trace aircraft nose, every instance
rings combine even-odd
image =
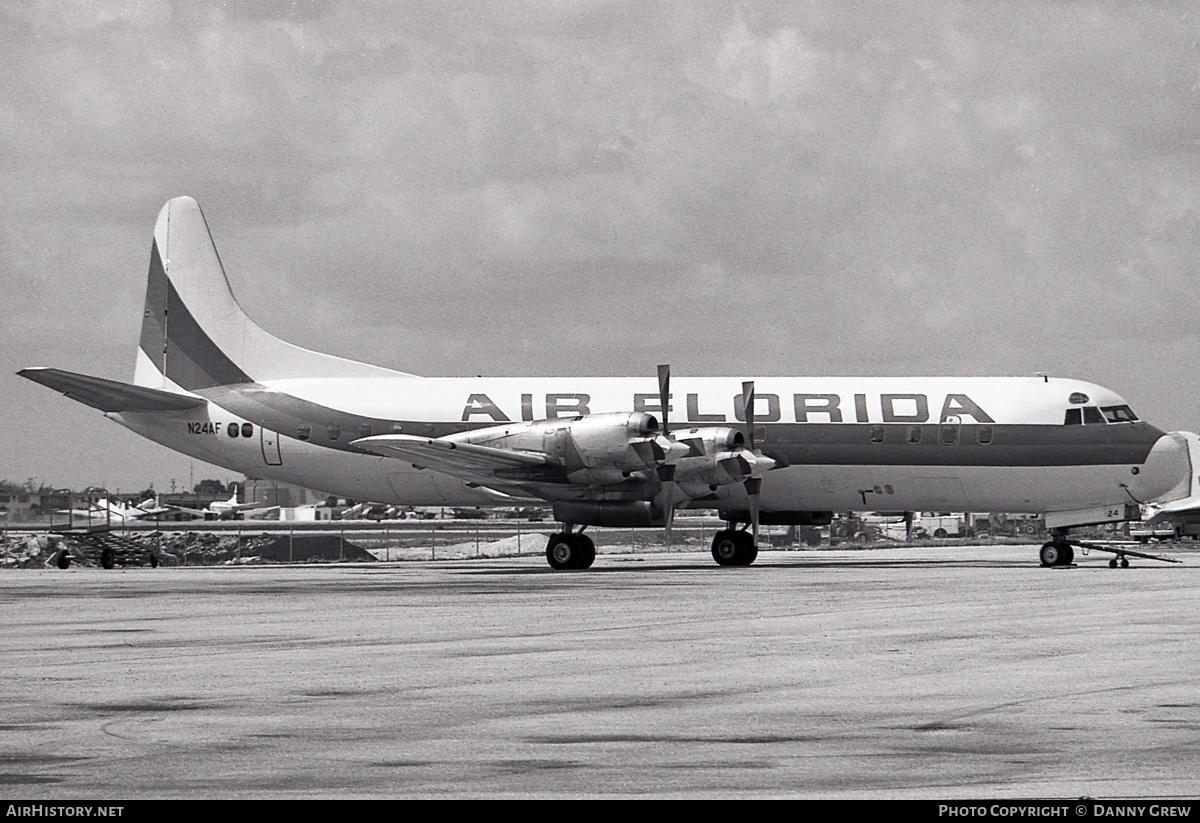
[[[1170,498],[1170,494],[1176,487],[1183,486],[1185,490],[1190,476],[1190,464],[1186,440],[1180,433],[1172,432],[1161,436],[1155,443],[1143,464],[1139,467],[1135,467],[1137,474],[1131,477],[1128,486],[1130,493],[1136,500],[1147,501]]]

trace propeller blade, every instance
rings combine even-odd
[[[747,431],[747,440],[748,446],[751,451],[755,451],[754,399],[755,401],[755,385],[753,381],[747,381],[742,384],[743,395],[742,393],[745,420]]]
[[[753,381],[745,381],[742,386],[743,392],[742,396],[747,430],[747,442],[749,453],[754,456],[750,462],[750,476],[744,480],[751,520],[751,527],[754,543],[757,547],[760,519],[760,504],[759,497],[762,481],[760,474],[770,469],[774,464],[773,460],[762,455],[756,450],[755,435],[754,404],[755,398],[755,385]]]
[[[670,364],[659,364],[657,368],[661,418],[662,436],[676,447],[683,446],[683,452],[668,449],[669,459],[676,459],[690,453],[690,449],[670,439],[669,414],[668,414],[670,391]],[[671,464],[659,465],[658,471],[662,486],[666,540],[668,549],[671,549],[674,508],[674,485],[675,465]]]
[[[751,527],[754,543],[757,547],[760,516],[759,494],[761,487],[762,478],[754,477],[745,479],[744,483],[747,493],[749,507],[751,520]]]
[[[661,464],[656,469],[661,485],[662,506],[664,511],[664,517],[668,550],[671,546],[674,509],[674,480],[676,468],[675,464]]]
[[[669,364],[661,364],[657,367],[659,390],[662,433],[664,436],[669,435],[668,411],[670,373],[670,368]]]

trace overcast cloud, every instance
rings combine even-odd
[[[239,300],[264,327],[295,343],[424,375],[647,374],[669,361],[677,374],[1054,374],[1098,381],[1124,395],[1140,415],[1166,429],[1200,429],[1194,397],[1200,370],[1196,276],[1200,256],[1200,16],[1193,2],[566,2],[67,2],[7,3],[0,12],[5,81],[0,88],[0,266],[3,270],[0,477],[126,489],[230,475],[149,444],[86,408],[11,374],[41,364],[130,380],[154,220],[167,198],[189,193],[202,203]]]

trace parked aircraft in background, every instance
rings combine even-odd
[[[172,512],[173,508],[160,506],[156,498],[149,498],[137,506],[120,500],[112,500],[106,496],[89,501],[88,509],[57,510],[55,514],[62,514],[90,525],[109,524],[122,524],[130,521],[152,519]]]
[[[997,511],[1039,513],[1056,536],[1040,550],[1044,565],[1071,563],[1070,526],[1137,519],[1139,504],[1196,495],[1200,448],[1179,433],[1165,433],[1138,418],[1124,398],[1097,384],[1052,377],[692,377],[675,381],[663,365],[657,378],[426,378],[298,348],[267,333],[245,314],[233,296],[200,208],[190,197],[168,201],[155,224],[141,336],[133,384],[48,368],[24,369],[20,374],[95,408],[137,433],[198,459],[243,472],[361,500],[401,505],[515,507],[548,503],[563,529],[549,539],[545,555],[555,569],[587,568],[596,554],[586,526],[669,526],[678,508],[717,509],[729,526],[713,537],[712,554],[720,565],[745,566],[756,558],[758,524],[828,524],[832,511]]]
[[[218,500],[211,502],[206,508],[193,508],[174,504],[165,508],[171,511],[183,513],[202,519],[235,519],[239,517],[245,517],[251,519],[260,518],[264,515],[279,511],[280,506],[265,506],[257,502],[238,502],[239,493],[235,483],[231,490],[231,496],[225,500]]]

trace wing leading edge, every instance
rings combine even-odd
[[[356,440],[351,444],[379,455],[403,459],[420,468],[431,468],[460,478],[488,483],[506,470],[537,469],[549,465],[551,461],[544,454],[497,448],[444,439],[395,434],[373,436]]]

